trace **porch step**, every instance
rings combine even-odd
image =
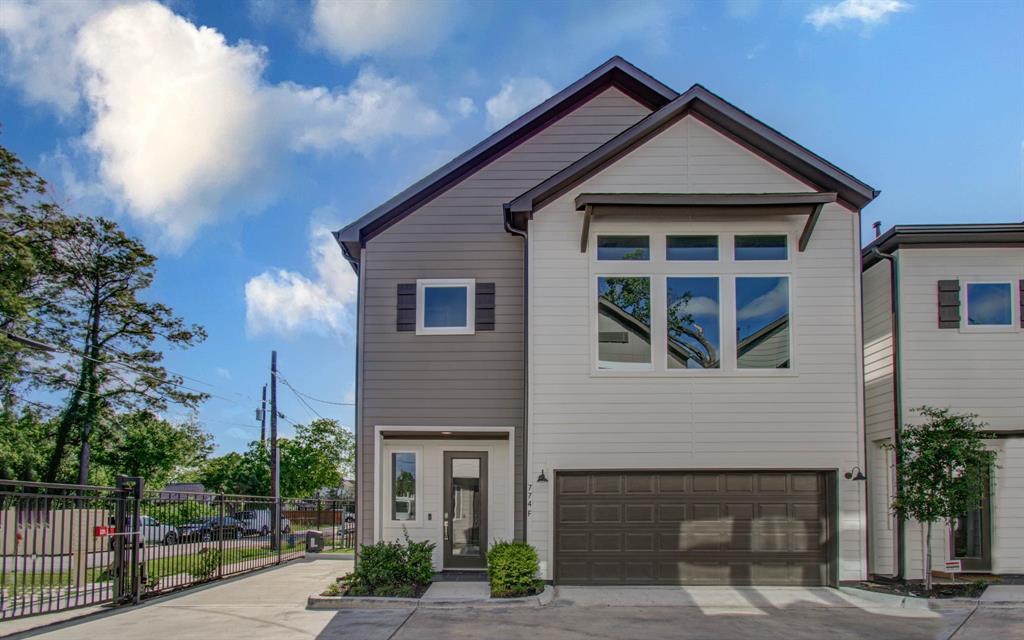
[[[444,571],[435,573],[432,580],[436,583],[441,582],[489,582],[485,571],[477,571]]]

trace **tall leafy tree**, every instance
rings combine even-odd
[[[985,446],[986,435],[982,430],[984,426],[975,414],[957,414],[945,408],[934,408],[925,406],[913,410],[924,419],[922,423],[905,425],[898,444],[889,446],[896,451],[899,462],[896,468],[899,490],[892,506],[894,512],[901,518],[912,518],[925,525],[924,538],[924,574],[926,590],[930,592],[932,587],[931,567],[932,561],[931,536],[933,523],[945,520],[952,526],[952,521],[981,506],[991,467],[994,463],[996,454]]]
[[[87,460],[92,429],[101,410],[164,410],[171,403],[193,408],[208,396],[204,393],[185,389],[181,377],[170,373],[161,365],[163,354],[156,348],[158,341],[173,347],[189,347],[206,339],[205,329],[197,325],[188,325],[164,304],[143,300],[143,295],[153,282],[156,260],[139,241],[126,235],[113,221],[98,217],[67,217],[63,222],[70,231],[55,237],[44,312],[44,332],[51,343],[72,356],[46,368],[46,383],[56,389],[72,389],[55,435],[55,445],[45,477],[49,482],[56,478],[64,451],[75,434]],[[80,468],[80,482],[87,481],[87,468]]]
[[[107,416],[101,421],[102,443],[95,453],[95,461],[117,473],[143,477],[151,488],[161,488],[177,472],[199,466],[213,450],[212,436],[201,428],[194,420],[175,425],[148,411],[144,410]]]

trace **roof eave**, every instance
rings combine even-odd
[[[894,226],[867,245],[862,250],[863,269],[871,267],[881,259],[874,250],[888,254],[903,247],[935,248],[972,246],[981,247],[1024,247],[1024,223],[995,223],[989,224],[902,225]]]

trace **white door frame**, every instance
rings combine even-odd
[[[515,526],[514,519],[515,500],[514,495],[515,449],[515,427],[481,427],[463,426],[459,427],[431,426],[378,425],[374,426],[374,445],[375,449],[374,464],[374,543],[383,539],[383,490],[381,474],[383,457],[383,431],[417,432],[425,434],[438,434],[442,432],[451,432],[454,441],[459,433],[482,433],[506,434],[508,450],[508,487],[513,489],[507,502],[507,514],[510,530],[514,531]],[[416,440],[415,436],[411,436],[403,440]],[[490,442],[482,439],[481,443]],[[441,476],[443,485],[443,472]],[[444,441],[439,441],[443,446]]]

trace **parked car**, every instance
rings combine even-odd
[[[271,509],[254,509],[235,512],[235,517],[242,525],[245,533],[250,534],[268,535],[270,531],[272,519]],[[291,533],[290,519],[282,517],[281,522],[281,531],[284,533]]]
[[[184,541],[209,541],[215,539],[240,539],[246,530],[240,521],[232,517],[209,516],[181,526],[179,530],[180,539]]]
[[[160,521],[152,517],[143,515],[139,517],[136,530],[140,532],[140,545],[144,547],[146,543],[160,543],[168,545],[177,543],[180,538],[180,534],[177,528],[171,525],[161,523]],[[115,520],[112,515],[108,521],[108,525],[115,526]]]

